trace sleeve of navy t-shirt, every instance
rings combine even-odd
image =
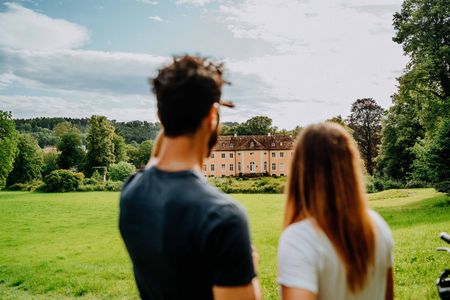
[[[250,283],[252,279],[256,276],[253,264],[249,230],[246,216],[242,209],[238,206],[234,205],[226,205],[209,214],[205,224],[206,231],[204,236],[203,251],[207,266],[209,266],[212,276],[212,285],[227,287],[245,285]]]

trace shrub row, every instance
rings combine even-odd
[[[367,175],[366,182],[366,188],[369,193],[373,193],[391,189],[417,188],[424,188],[433,187],[429,183],[422,181],[416,180],[412,180],[405,183],[389,179],[377,178],[372,177]]]
[[[48,175],[44,177],[44,181],[36,180],[29,183],[18,183],[11,186],[7,189],[15,191],[31,191],[54,192],[88,191],[120,191],[123,184],[123,181],[110,181],[104,182],[94,178],[86,178],[85,180],[83,173],[76,173],[69,170],[64,170],[62,169],[53,171]]]

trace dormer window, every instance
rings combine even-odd
[[[280,142],[280,146],[284,145],[282,144],[284,143]]]
[[[250,145],[251,148],[255,147],[254,146],[254,142],[251,142]]]
[[[272,143],[271,146],[274,147],[275,147],[275,143]]]
[[[230,148],[233,148],[234,146],[232,142],[230,145]]]

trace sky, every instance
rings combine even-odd
[[[237,104],[235,109],[222,108],[222,120],[241,122],[255,115],[265,115],[272,118],[276,127],[289,129],[321,121],[338,115],[349,116],[352,101],[361,98],[373,98],[384,108],[391,106],[391,95],[396,92],[397,81],[408,61],[400,46],[392,41],[395,32],[392,26],[392,15],[401,8],[401,0],[117,0],[22,0],[18,1],[0,1],[0,110],[12,111],[14,118],[27,118],[43,116],[86,117],[96,114],[120,121],[141,120],[157,122],[156,101],[150,90],[148,80],[175,55],[189,54],[206,56],[216,61],[225,63],[226,70],[225,77],[232,85],[224,87],[223,98]]]

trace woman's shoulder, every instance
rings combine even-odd
[[[304,219],[304,220],[291,224],[285,228],[280,238],[280,245],[290,246],[295,248],[300,247],[304,249],[307,248],[315,248],[319,246],[319,242],[321,238],[321,235],[318,228],[316,228],[313,220],[309,219]]]
[[[377,230],[377,233],[382,236],[387,243],[391,246],[393,245],[393,240],[391,231],[388,224],[387,223],[381,215],[373,210],[369,209],[369,214],[371,217],[374,223]]]

